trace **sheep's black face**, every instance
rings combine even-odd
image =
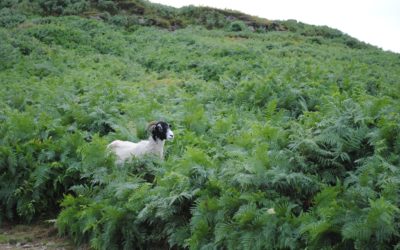
[[[159,139],[160,140],[172,140],[174,137],[174,135],[171,129],[171,127],[168,123],[161,121],[153,125],[153,127],[151,131],[153,139],[155,140]]]

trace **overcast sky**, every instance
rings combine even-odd
[[[191,5],[217,7],[215,8],[238,10],[244,13],[266,18],[272,20],[281,20],[294,19],[308,24],[323,25],[338,29],[360,40],[387,50],[400,53],[400,0],[294,0],[274,0],[272,1],[264,0],[166,0],[151,0],[149,1],[176,7]]]

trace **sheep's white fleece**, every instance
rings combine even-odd
[[[143,140],[137,143],[129,142],[131,141],[124,141],[118,140],[114,141],[108,145],[108,148],[112,150],[116,154],[117,158],[117,163],[121,164],[130,159],[134,156],[137,157],[147,154],[154,154],[158,156],[163,160],[163,153],[164,141],[159,140],[155,140],[151,137],[147,140]]]

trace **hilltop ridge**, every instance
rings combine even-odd
[[[307,37],[312,37],[312,41],[316,43],[322,43],[320,38],[325,39],[337,40],[353,48],[365,48],[371,46],[347,35],[338,30],[323,26],[308,25],[295,20],[277,21],[253,16],[237,11],[225,9],[226,10],[208,7],[201,7],[189,6],[177,8],[150,2],[146,0],[97,0],[93,1],[85,0],[63,1],[55,1],[39,0],[32,3],[27,3],[27,1],[9,0],[0,4],[2,11],[0,15],[0,23],[7,27],[22,23],[25,19],[25,15],[35,14],[45,16],[79,15],[83,17],[92,18],[100,20],[129,29],[133,29],[138,26],[152,26],[170,30],[174,30],[184,28],[190,25],[197,25],[202,26],[208,29],[227,29],[233,31],[242,31],[246,30],[259,33],[275,31],[286,31],[300,34]]]

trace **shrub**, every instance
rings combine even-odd
[[[1,38],[2,42],[0,45],[0,56],[2,59],[0,62],[0,70],[4,70],[12,67],[17,63],[20,58],[20,54],[18,50],[11,45],[8,36],[7,37],[8,34],[0,30],[0,40]]]
[[[118,4],[113,1],[105,0],[98,0],[97,7],[101,10],[106,11],[112,13],[114,13],[118,10],[117,5]]]
[[[26,16],[18,12],[8,8],[3,8],[1,9],[0,10],[0,27],[11,28],[16,26],[21,23],[22,23],[26,20]]]
[[[13,6],[18,4],[19,0],[5,0],[0,3],[0,7],[1,9],[5,8],[9,8],[13,7]]]
[[[245,23],[241,21],[234,21],[229,24],[228,29],[230,31],[236,32],[243,31],[247,30],[247,27]]]
[[[56,1],[48,0],[39,0],[38,3],[40,7],[45,14],[56,15],[70,15],[82,13],[84,11],[88,10],[89,6],[90,6],[90,2],[86,0],[54,0]]]

